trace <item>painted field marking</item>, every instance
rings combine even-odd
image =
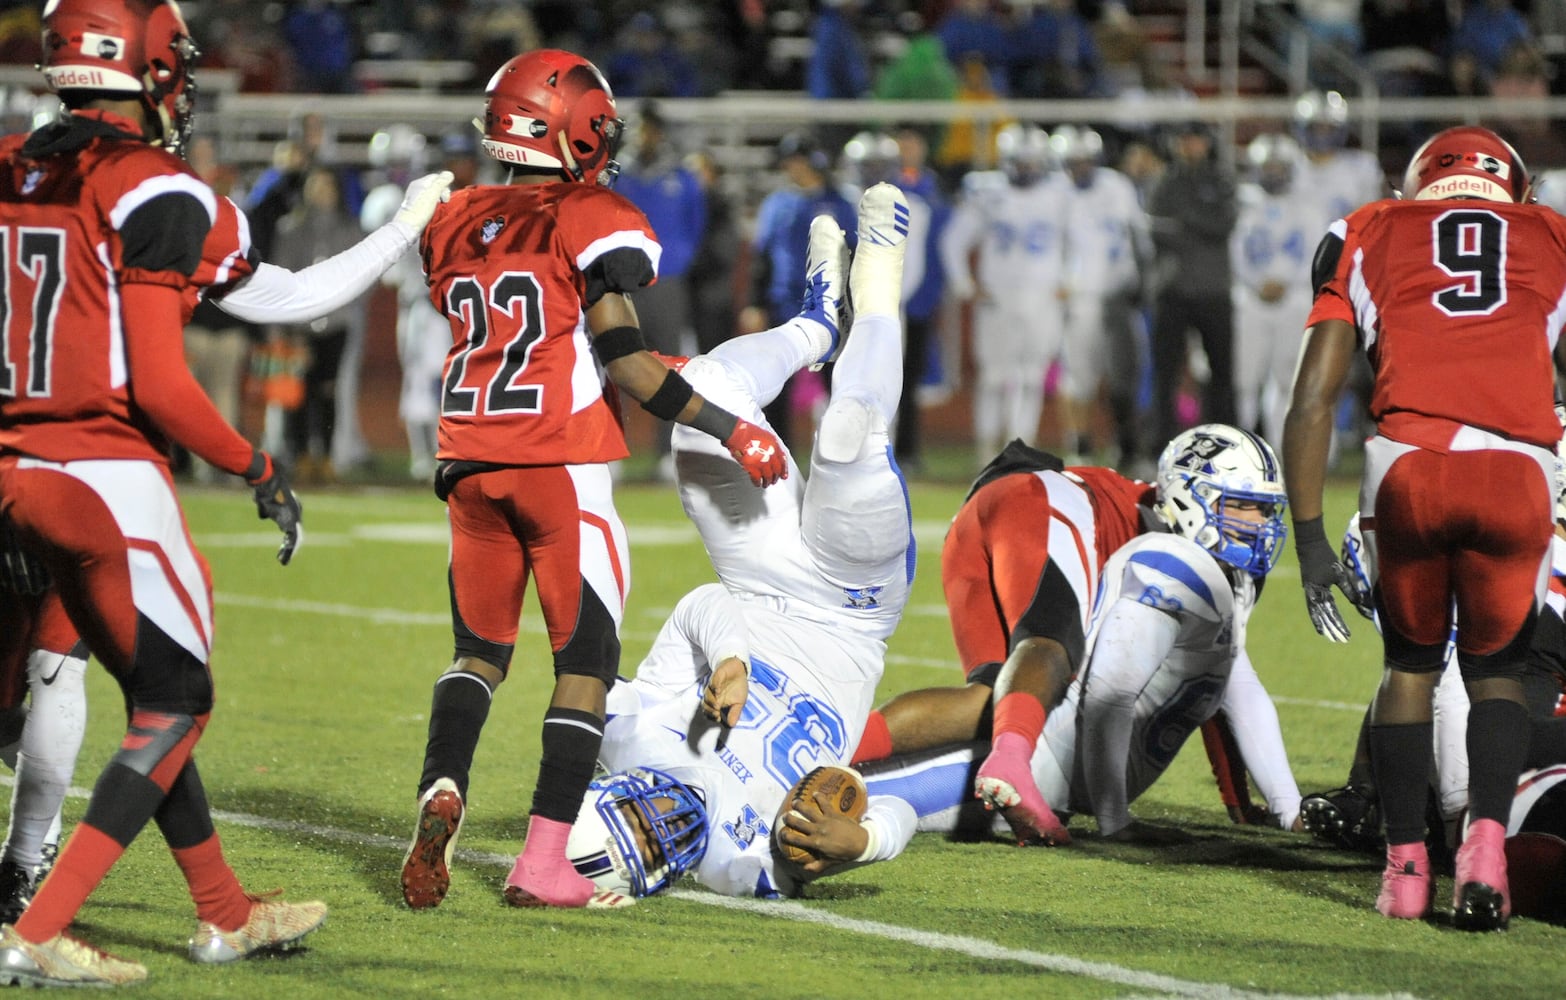
[[[1013,962],[1058,973],[1127,986],[1157,997],[1187,997],[1202,1000],[1420,1000],[1414,994],[1284,994],[1241,989],[1224,984],[1193,981],[1050,953],[1010,948],[979,938],[920,930],[881,922],[850,918],[790,901],[769,901],[728,897],[698,890],[679,889],[668,892],[666,898],[800,923],[813,924],[933,951],[946,951],[978,959]],[[214,820],[243,827],[401,853],[406,850],[406,841],[390,836],[357,832],[328,826],[222,810],[212,810]],[[509,870],[514,862],[513,856],[458,848],[453,857],[467,863]],[[90,790],[72,786],[67,793],[71,798],[86,799]],[[0,785],[14,786],[14,777],[0,775]]]

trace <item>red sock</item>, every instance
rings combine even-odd
[[[1206,752],[1223,802],[1232,817],[1241,816],[1252,806],[1243,761],[1230,731],[1220,715],[1216,715],[1200,726]]]
[[[1041,702],[1029,693],[1011,692],[999,699],[995,706],[992,730],[992,742],[997,742],[1003,734],[1013,734],[1024,740],[1029,748],[1035,747],[1045,724],[1047,713]]]
[[[884,716],[879,710],[872,710],[867,719],[865,729],[858,746],[850,762],[851,764],[884,759],[890,756],[893,751],[892,739]]]
[[[69,926],[86,899],[124,852],[124,848],[111,837],[84,822],[79,824],[60,854],[53,869],[15,926],[20,936],[34,943],[42,943],[61,933]]]
[[[225,931],[237,930],[248,921],[252,902],[242,889],[235,874],[224,858],[218,836],[215,832],[210,838],[195,846],[171,850],[186,879],[195,905],[198,920],[211,923]]]

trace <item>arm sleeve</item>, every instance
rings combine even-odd
[[[703,680],[711,667],[730,657],[738,657],[750,667],[750,648],[742,609],[720,584],[709,584],[697,588],[684,596],[677,604],[637,672],[637,680],[671,692],[687,690],[691,684]]]
[[[413,245],[417,235],[409,226],[393,221],[379,228],[348,249],[296,272],[262,262],[253,275],[214,301],[220,308],[239,319],[254,323],[299,323],[321,317],[348,304],[364,293]]]
[[[201,262],[201,252],[206,236],[213,224],[213,215],[196,195],[177,189],[141,203],[118,222],[122,251],[121,284],[150,283],[184,287]]]
[[[1243,647],[1235,658],[1221,706],[1227,716],[1246,767],[1266,800],[1269,812],[1277,816],[1284,829],[1289,829],[1298,815],[1301,796],[1288,761],[1276,708],[1255,670]]]
[[[869,828],[871,843],[861,861],[865,863],[890,860],[900,854],[907,846],[917,829],[917,816],[912,805],[899,797],[883,795],[870,798],[861,824]]]
[[[243,474],[249,466],[254,448],[228,424],[192,375],[185,361],[181,331],[182,300],[180,290],[157,284],[127,284],[122,290],[123,321],[131,389],[136,406],[169,438],[211,464],[234,474]]]
[[[1138,695],[1173,648],[1181,628],[1176,616],[1129,598],[1121,598],[1109,610],[1094,647],[1083,692],[1081,728],[1078,737],[1087,789],[1103,836],[1112,835],[1130,824],[1127,772]]]

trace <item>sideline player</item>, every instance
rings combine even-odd
[[[1032,443],[1038,434],[1048,368],[1060,353],[1064,339],[1066,259],[1063,225],[1068,209],[1068,184],[1054,173],[1048,134],[1037,126],[1014,124],[1002,128],[995,140],[1000,171],[975,171],[964,177],[962,197],[940,239],[940,256],[950,292],[958,301],[974,301],[974,358],[978,371],[974,410],[976,456],[981,464],[995,454],[1003,441],[1015,436]],[[968,259],[977,250],[976,268]]]
[[[190,886],[199,922],[189,953],[198,963],[226,962],[294,944],[326,919],[324,903],[293,904],[246,895],[222,855],[192,754],[211,712],[211,582],[206,565],[190,542],[169,475],[164,447],[171,440],[252,484],[259,514],[285,531],[279,561],[287,563],[298,540],[299,504],[280,473],[219,417],[184,365],[180,328],[202,288],[262,274],[246,247],[242,217],[174,157],[188,140],[194,89],[189,73],[197,52],[175,5],[147,0],[62,0],[46,8],[43,73],[69,111],[58,122],[0,145],[10,169],[0,176],[0,232],[21,265],[9,274],[7,292],[34,307],[13,309],[0,403],[0,514],[56,586],[71,623],[124,689],[130,722],[125,741],[97,783],[85,817],[62,852],[51,877],[16,924],[0,928],[0,979],[39,985],[112,985],[144,980],[147,970],[63,934],[85,900],[149,819],[155,818]],[[36,635],[21,602],[6,606],[4,633],[13,644]],[[203,257],[216,232],[236,240],[234,251],[214,269]],[[385,268],[409,239],[372,240]],[[262,300],[291,283],[261,280],[254,294]],[[425,217],[445,182],[431,189]]]
[[[756,493],[710,439],[681,427],[674,436],[678,488],[721,582],[698,587],[680,600],[631,681],[617,683],[611,692],[601,760],[613,772],[654,769],[658,786],[687,788],[707,826],[707,846],[686,859],[698,880],[719,893],[765,897],[796,895],[802,883],[846,863],[885,860],[898,854],[913,833],[914,817],[904,803],[872,800],[863,822],[840,821],[809,804],[786,818],[779,814],[789,790],[815,766],[849,761],[883,672],[885,649],[908,599],[915,556],[905,484],[890,456],[890,433],[902,387],[902,339],[898,312],[908,227],[905,197],[891,184],[872,185],[858,203],[858,240],[848,281],[854,318],[836,361],[831,395],[815,439],[807,483]],[[764,333],[738,337],[689,362],[683,370],[705,395],[754,420],[792,374],[815,359],[798,321]],[[572,853],[582,869],[616,849],[614,832],[629,833],[629,819],[594,791],[576,824]],[[824,265],[826,298],[838,298],[847,251],[837,223],[823,214],[812,223],[809,256],[812,276]],[[823,858],[805,871],[779,861],[772,848],[778,822],[787,824],[786,841],[815,849]],[[677,822],[668,829],[683,844],[691,833]],[[644,879],[632,887],[642,895],[659,887]]]
[[[1128,806],[1168,768],[1187,736],[1218,711],[1235,671],[1248,662],[1245,645],[1246,626],[1262,583],[1282,552],[1285,535],[1283,481],[1272,449],[1257,436],[1226,425],[1207,424],[1182,432],[1166,447],[1159,460],[1156,509],[1172,530],[1141,534],[1117,549],[1100,576],[1103,598],[1095,611],[1087,658],[1059,709],[1050,714],[1028,764],[1032,784],[1065,814],[1093,812],[1102,836],[1120,840],[1156,842],[1172,838],[1171,832],[1133,821]],[[975,818],[968,792],[984,773],[985,743],[978,742],[863,765],[869,793],[905,799],[920,814],[920,830],[954,830]],[[983,824],[999,832],[1005,828],[997,817]]]
[[[1322,498],[1334,409],[1359,346],[1364,348],[1375,374],[1371,410],[1377,431],[1367,444],[1360,505],[1365,543],[1379,567],[1375,596],[1386,666],[1373,706],[1369,743],[1387,834],[1387,861],[1376,909],[1390,918],[1419,919],[1431,912],[1434,887],[1425,846],[1424,800],[1432,729],[1431,696],[1440,673],[1455,600],[1457,658],[1468,693],[1469,831],[1456,857],[1455,924],[1467,930],[1504,928],[1510,911],[1503,841],[1511,799],[1527,748],[1527,715],[1520,669],[1544,598],[1550,547],[1553,450],[1561,434],[1553,409],[1554,367],[1566,367],[1559,345],[1566,280],[1566,220],[1531,201],[1526,166],[1504,139],[1481,127],[1458,127],[1436,134],[1416,151],[1403,179],[1407,201],[1375,201],[1333,224],[1317,251],[1313,281],[1317,289],[1286,423],[1284,450],[1302,581],[1311,619],[1319,634],[1341,642],[1349,635],[1330,590],[1350,583],[1322,526]]]
[[[420,244],[432,299],[450,320],[452,340],[443,380],[436,493],[447,502],[452,538],[449,577],[455,646],[452,662],[434,686],[415,832],[400,874],[404,900],[414,909],[438,906],[449,886],[448,856],[463,817],[471,764],[494,692],[508,675],[527,581],[535,577],[553,656],[554,688],[543,722],[543,750],[525,845],[506,881],[505,898],[515,906],[603,907],[625,904],[628,897],[600,892],[567,863],[564,845],[592,774],[602,736],[605,696],[619,669],[619,627],[629,586],[629,555],[623,525],[613,505],[609,463],[627,455],[618,412],[599,371],[656,417],[680,422],[716,439],[747,490],[770,485],[789,474],[781,447],[772,432],[708,402],[644,348],[630,294],[654,281],[661,249],[640,210],[605,186],[619,169],[613,158],[622,127],[609,86],[590,62],[569,52],[544,49],[514,57],[498,69],[487,85],[483,148],[511,169],[510,183],[464,188],[436,213]],[[816,357],[829,353],[837,331],[816,327]]]

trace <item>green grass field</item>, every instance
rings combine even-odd
[[[414,913],[403,907],[396,882],[422,756],[431,682],[450,657],[443,508],[424,488],[304,492],[307,543],[288,569],[272,561],[277,537],[238,489],[185,490],[186,513],[217,582],[217,709],[198,755],[231,861],[252,892],[283,886],[291,897],[328,900],[332,917],[301,953],[216,969],[193,966],[183,954],[194,919],[181,879],[153,829],[148,829],[81,912],[76,931],[92,942],[149,966],[143,997],[712,996],[769,997],[1226,997],[1283,996],[1560,997],[1565,929],[1518,919],[1507,934],[1465,935],[1437,923],[1389,923],[1373,911],[1379,864],[1297,835],[1228,824],[1197,739],[1133,809],[1139,816],[1181,825],[1196,836],[1190,845],[1156,849],[1103,844],[1081,820],[1072,848],[1022,850],[1001,842],[956,844],[922,834],[900,859],[816,884],[802,902],[723,900],[692,886],[621,912],[516,911],[503,905],[498,888],[522,837],[538,752],[538,726],[550,677],[536,606],[530,598],[511,680],[498,694],[479,751],[451,894],[438,910]],[[1290,553],[1251,622],[1248,648],[1278,705],[1297,780],[1307,793],[1343,782],[1362,708],[1377,682],[1379,646],[1371,627],[1353,617],[1354,641],[1335,647],[1311,633]],[[632,536],[634,582],[624,630],[626,674],[631,672],[676,598],[712,573],[669,488],[622,486],[617,501]],[[881,700],[905,689],[960,681],[939,588],[939,540],[964,491],[958,483],[911,484],[920,554],[915,597],[891,647]],[[90,681],[93,717],[76,784],[90,785],[121,733],[120,699],[106,675],[94,666]],[[1328,522],[1341,525],[1355,502],[1351,483],[1333,486]],[[72,798],[67,818],[79,817],[85,800]]]

